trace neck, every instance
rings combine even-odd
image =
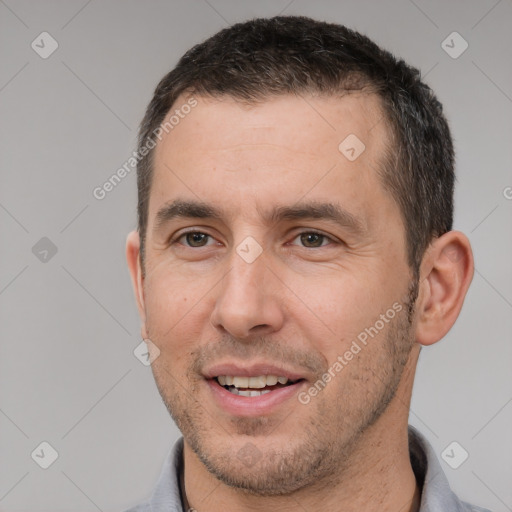
[[[406,370],[396,395],[380,418],[360,436],[356,447],[336,477],[327,482],[319,481],[313,486],[301,489],[289,495],[264,497],[252,495],[227,486],[211,475],[185,441],[184,450],[184,460],[185,472],[182,487],[187,511],[191,508],[200,512],[224,512],[230,510],[258,512],[272,510],[279,512],[297,511],[298,503],[303,510],[326,510],[352,512],[415,512],[419,511],[421,492],[416,481],[410,462],[407,424],[414,369]]]

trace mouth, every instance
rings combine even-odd
[[[305,379],[298,379],[292,380],[285,376],[268,375],[252,376],[251,377],[245,376],[220,375],[213,378],[213,380],[231,394],[246,397],[258,397],[289,386],[292,386],[297,383]]]
[[[281,414],[300,403],[296,398],[301,389],[307,387],[307,377],[303,374],[297,373],[272,364],[263,363],[259,364],[255,363],[249,366],[228,363],[216,365],[205,371],[203,375],[210,391],[210,397],[222,413],[230,416],[252,418],[263,416],[268,417]]]
[[[303,369],[298,370],[268,361],[255,360],[250,362],[229,361],[219,362],[204,369],[202,375],[209,390],[209,398],[222,415],[226,414],[231,417],[255,418],[260,416],[271,417],[289,413],[290,409],[300,404],[297,398],[299,392],[306,387],[313,376]]]

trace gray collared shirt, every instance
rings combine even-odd
[[[447,479],[438,461],[434,450],[422,434],[413,427],[409,425],[409,446],[411,462],[418,484],[422,487],[420,512],[489,512],[488,510],[463,502],[452,492]],[[182,465],[183,447],[183,438],[180,438],[171,450],[166,458],[157,484],[149,500],[130,509],[125,512],[184,512],[180,494],[179,477]]]

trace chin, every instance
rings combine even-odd
[[[334,477],[335,469],[339,462],[330,448],[320,441],[319,436],[307,430],[298,436],[290,436],[290,426],[279,433],[280,428],[266,435],[251,436],[247,435],[228,435],[224,430],[215,436],[194,436],[186,441],[208,471],[221,482],[230,487],[251,495],[260,496],[284,496],[310,486],[329,481]]]

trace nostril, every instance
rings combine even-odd
[[[268,329],[270,326],[267,324],[260,324],[255,326],[250,329],[251,331],[256,330]]]

